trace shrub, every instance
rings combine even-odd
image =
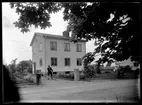
[[[32,73],[32,68],[29,67],[27,70],[27,72]]]
[[[23,74],[18,72],[15,72],[14,74],[16,78],[20,78],[23,79]]]
[[[16,83],[20,84],[27,83],[29,82],[27,81],[22,78],[23,79],[19,78],[16,78]]]
[[[82,72],[80,72],[80,79],[85,79],[85,74]]]
[[[9,76],[11,80],[16,82],[16,78],[15,73],[11,72],[9,72]]]
[[[36,76],[30,73],[29,72],[27,76],[24,76],[24,79],[31,83],[36,83]]]
[[[10,72],[10,78],[14,81],[16,81],[14,82],[19,84],[20,83],[27,83],[26,79],[25,81],[22,74],[17,72],[14,73]]]
[[[27,76],[29,72],[28,73],[27,69],[25,69],[22,74],[24,75],[22,76]]]
[[[84,67],[84,68],[83,72],[86,78],[91,78],[95,77],[96,71],[93,66],[87,65],[89,66]]]

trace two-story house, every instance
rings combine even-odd
[[[71,42],[71,38],[69,37],[69,33],[66,31],[64,31],[62,36],[60,35],[55,35],[40,33],[35,33],[31,42],[30,46],[32,46],[32,53],[33,69],[33,73],[35,73],[35,70],[41,70],[41,72],[46,73],[48,65],[50,65],[53,69],[55,72],[62,71],[72,71],[76,68],[81,70],[83,67],[82,61],[82,57],[86,54],[86,42],[83,40],[81,40],[78,42],[77,43]]]

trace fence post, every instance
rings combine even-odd
[[[79,69],[74,69],[74,81],[79,81],[80,79]]]

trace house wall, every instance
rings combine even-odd
[[[82,52],[76,52],[76,44],[75,44],[72,42],[70,42],[66,40],[56,39],[46,38],[46,67],[47,69],[48,65],[51,65],[51,57],[57,57],[57,66],[52,66],[53,70],[56,71],[72,71],[76,68],[80,68],[79,69],[83,68],[83,64],[82,62],[82,66],[77,66],[76,62],[76,58],[81,58],[85,55],[86,51],[86,46],[85,42],[77,42],[82,44]],[[50,41],[54,41],[57,42],[57,51],[51,51],[50,48]],[[64,45],[65,41],[66,43],[70,43],[70,50],[69,52],[65,52],[64,49]],[[64,58],[70,58],[70,66],[65,66],[65,63]]]
[[[40,71],[41,69],[43,73],[44,72],[45,66],[45,61],[44,63],[45,59],[45,55],[44,51],[45,53],[44,44],[44,40],[43,36],[36,35],[35,39],[32,46],[32,61],[35,62],[36,62],[36,70],[40,69]],[[42,58],[42,66],[40,66],[40,58]],[[40,52],[40,42],[42,44],[42,48]],[[34,72],[34,67],[33,70]]]

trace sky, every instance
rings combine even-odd
[[[62,11],[59,12],[55,14],[52,14],[50,19],[52,26],[53,27],[47,28],[44,30],[39,29],[41,28],[36,29],[32,27],[30,28],[30,32],[26,33],[23,34],[18,28],[14,26],[13,22],[15,22],[18,18],[18,16],[16,12],[15,14],[15,9],[11,9],[9,4],[8,2],[4,3],[3,1],[2,6],[2,42],[3,50],[2,48],[3,54],[3,62],[7,64],[11,63],[12,60],[16,58],[17,58],[17,64],[19,61],[32,59],[32,50],[30,44],[31,41],[35,32],[47,33],[49,34],[62,35],[62,32],[66,30],[67,22],[66,23],[63,19],[63,16]],[[86,43],[86,52],[91,52],[95,49],[94,48],[93,40],[92,40]]]

